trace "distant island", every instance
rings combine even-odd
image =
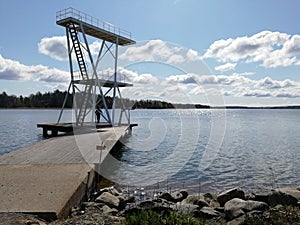
[[[53,92],[45,92],[43,95],[40,91],[35,94],[32,94],[27,97],[11,95],[7,95],[6,91],[0,94],[0,109],[13,108],[58,108],[62,107],[65,96],[67,93],[67,91],[61,92],[63,91],[56,90]],[[232,109],[300,109],[300,105],[288,106],[262,106],[258,107],[240,106],[212,106],[200,104],[193,104],[171,103],[167,102],[158,100],[133,100],[127,98],[123,99],[124,105],[129,109],[170,109],[174,108],[183,109]],[[73,97],[72,93],[69,93],[69,96],[65,105],[65,108],[72,108],[73,101]],[[112,97],[108,96],[107,95],[106,100],[108,108],[112,108]],[[115,100],[119,102],[119,99]]]

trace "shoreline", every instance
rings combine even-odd
[[[146,197],[146,193],[141,189],[139,193],[129,194],[112,186],[96,190],[93,194],[88,202],[83,202],[77,207],[72,209],[68,218],[52,221],[45,220],[35,215],[14,213],[0,214],[0,219],[3,225],[11,224],[14,220],[16,224],[23,224],[15,221],[25,221],[24,224],[54,225],[81,224],[88,224],[92,225],[101,224],[116,225],[123,223],[132,215],[140,214],[140,216],[151,211],[156,212],[163,215],[168,212],[173,212],[180,216],[180,215],[191,218],[199,219],[207,224],[211,224],[215,225],[222,224],[234,225],[251,224],[288,224],[283,219],[289,219],[293,222],[299,222],[300,218],[300,187],[279,188],[279,189],[253,193],[246,195],[244,191],[238,187],[234,188],[218,193],[200,193],[196,195],[192,195],[184,190],[175,190],[171,192],[159,192],[156,196]],[[287,215],[283,218],[272,217],[273,213],[281,215]],[[256,223],[249,223],[249,221],[256,221]],[[290,223],[294,225],[299,223]]]
[[[205,110],[232,109],[242,110],[253,109],[268,109],[272,110],[281,109],[287,109],[291,110],[291,109],[295,110],[300,109],[300,105],[289,105],[285,106],[211,106],[208,108],[187,107],[183,107],[165,108],[137,108],[135,109],[142,110],[161,110],[184,109],[182,110],[186,109]],[[61,110],[61,108],[44,108],[32,107],[34,108],[29,107],[25,107],[7,108],[1,108],[0,106],[0,111],[3,110],[3,111],[6,110]],[[63,110],[71,110],[74,108],[66,108]]]

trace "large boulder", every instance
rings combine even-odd
[[[211,206],[210,203],[213,200],[209,198],[202,194],[198,195],[191,195],[187,196],[187,198],[182,201],[182,204],[191,204],[199,206],[200,208],[205,207]]]
[[[109,206],[105,205],[101,208],[101,211],[105,214],[117,215],[118,211],[118,210],[114,208],[110,208]]]
[[[271,207],[273,207],[277,205],[279,205],[290,206],[288,205],[296,206],[298,201],[297,198],[296,198],[289,194],[280,192],[279,191],[275,191],[271,193],[269,197],[268,202]]]
[[[221,193],[217,196],[217,200],[220,204],[220,206],[224,206],[226,202],[232,199],[237,198],[245,200],[245,194],[243,190],[239,188],[232,188],[234,189],[227,190]]]
[[[298,200],[299,202],[300,200],[300,188],[280,188],[276,190],[280,191],[279,192],[287,194],[292,196]]]
[[[185,199],[186,197],[187,199],[188,194],[189,193],[183,190],[180,191],[172,192],[171,195],[174,200],[174,204],[175,203],[179,202]]]
[[[253,193],[249,196],[248,197],[247,199],[250,200],[258,201],[267,203],[267,205],[269,201],[269,197],[271,193],[269,192],[256,192],[258,193]]]
[[[176,203],[181,201],[185,199],[186,197],[187,199],[188,193],[185,191],[175,191],[177,192],[168,193],[170,192],[165,192],[160,195],[159,194],[159,198],[165,199],[166,200],[170,202]]]
[[[115,196],[108,192],[104,192],[97,198],[96,198],[95,202],[102,203],[103,203],[111,208],[118,208],[119,206],[120,201],[118,197]]]
[[[273,207],[277,205],[282,205],[287,206],[289,205],[296,206],[300,198],[300,191],[296,189],[285,188],[281,188],[271,192],[263,192],[255,193],[250,196],[249,195],[249,199],[257,201],[261,201],[266,203]]]
[[[221,213],[210,207],[205,207],[201,208],[199,213],[200,217],[207,219],[211,219],[212,218],[221,216]]]
[[[247,201],[237,198],[235,198],[225,203],[224,210],[226,219],[229,221],[239,217],[243,215],[248,212],[254,211],[264,211],[268,209],[270,207],[264,202],[260,202],[251,200],[247,200]]]
[[[160,196],[159,194],[159,198],[172,202],[175,202],[175,200],[172,195],[168,192],[166,192],[162,193]]]
[[[186,215],[199,216],[199,208],[200,210],[199,206],[192,204],[186,204],[178,203],[170,207],[174,210],[181,214]]]

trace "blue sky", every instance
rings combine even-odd
[[[299,14],[300,2],[296,0],[255,0],[251,1],[229,0],[155,0],[151,1],[135,0],[87,0],[83,1],[57,0],[51,1],[29,0],[23,1],[11,0],[0,2],[0,22],[1,26],[0,47],[0,90],[12,94],[25,96],[38,91],[52,91],[58,88],[62,90],[67,89],[69,65],[62,52],[65,48],[55,49],[48,47],[55,43],[63,44],[65,30],[55,23],[55,12],[65,8],[72,7],[131,32],[137,44],[120,50],[120,69],[129,76],[134,84],[134,88],[123,93],[128,97],[141,99],[154,98],[176,102],[188,101],[196,103],[205,103],[233,105],[300,105],[300,37]],[[89,40],[97,46],[97,40]]]

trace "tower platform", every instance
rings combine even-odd
[[[105,87],[110,88],[114,87],[114,81],[102,79],[99,79],[99,82],[102,87]],[[94,79],[91,79],[87,80],[74,80],[75,85],[76,84],[91,85],[92,85],[96,83],[96,80]],[[125,82],[119,81],[117,81],[116,84],[118,87],[129,87],[134,86],[132,85],[134,84]]]
[[[87,14],[72,8],[67,8],[56,13],[56,24],[66,27],[71,23],[79,25],[82,24],[85,33],[91,36],[116,44],[123,46],[134,44],[137,43],[131,39],[131,33],[127,31],[117,27],[109,23],[102,21]],[[82,33],[80,26],[78,26],[78,31]]]

